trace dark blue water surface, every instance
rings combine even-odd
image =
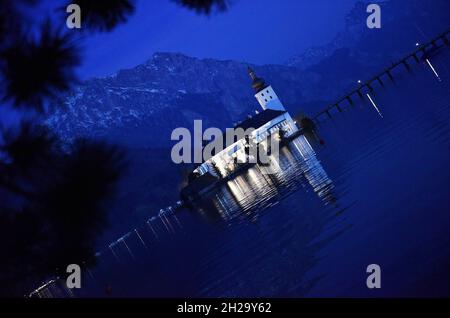
[[[426,63],[414,64],[409,72],[401,68],[394,72],[395,82],[383,78],[384,86],[375,85],[375,91],[370,94],[380,113],[373,106],[366,95],[344,108],[344,112],[333,114],[332,118],[322,117],[318,132],[325,145],[320,144],[314,136],[300,137],[280,150],[280,158],[267,167],[256,166],[210,193],[192,209],[179,210],[175,215],[163,215],[139,227],[128,236],[103,251],[98,257],[98,265],[90,270],[81,293],[85,296],[134,296],[151,297],[174,296],[274,296],[278,297],[325,296],[450,296],[450,124],[450,55],[447,47],[430,61],[439,75],[439,80]],[[373,263],[381,266],[381,289],[366,288],[366,267]]]

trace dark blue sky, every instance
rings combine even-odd
[[[357,0],[233,0],[228,11],[207,16],[202,16],[177,5],[170,0],[139,0],[137,4],[137,10],[128,22],[108,34],[100,34],[90,37],[85,43],[85,54],[84,63],[80,70],[80,77],[85,78],[108,75],[120,69],[132,67],[147,60],[154,53],[160,51],[179,52],[198,57],[208,57],[222,59],[235,59],[259,64],[272,63],[282,63],[310,46],[325,44],[344,26],[345,16]]]
[[[78,72],[81,79],[110,75],[121,69],[133,67],[147,60],[156,52],[179,52],[192,56],[203,58],[232,59],[259,64],[282,63],[311,46],[326,44],[344,27],[346,15],[358,0],[229,0],[230,6],[226,12],[214,13],[209,16],[200,15],[176,4],[171,0],[136,0],[137,7],[135,12],[126,23],[119,26],[109,33],[90,34],[81,42],[84,50],[83,63]],[[28,16],[37,24],[50,15],[60,28],[65,28],[66,15],[58,14],[57,9],[68,2],[65,0],[45,0],[36,8],[32,9]],[[7,106],[0,108],[0,118],[5,122],[10,122],[17,116]],[[68,32],[78,32],[74,29]]]

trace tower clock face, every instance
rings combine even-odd
[[[450,0],[334,1],[292,0],[168,0],[148,1],[126,0],[0,0],[0,269],[0,298],[129,298],[140,298],[147,311],[161,305],[163,311],[192,312],[207,316],[216,312],[275,312],[302,308],[303,302],[344,303],[346,298],[403,298],[441,298],[450,296]]]

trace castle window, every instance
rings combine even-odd
[[[272,96],[270,96],[270,99],[272,99]]]
[[[265,102],[268,102],[267,98],[266,100],[265,98]]]
[[[261,96],[264,96],[264,93],[261,93]]]

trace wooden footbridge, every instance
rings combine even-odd
[[[410,64],[411,60],[417,63],[428,58],[429,55],[441,47],[450,45],[448,34],[450,33],[450,29],[447,30],[423,45],[418,45],[416,49],[399,60],[395,62],[370,79],[364,82],[358,82],[359,86],[346,94],[335,102],[319,112],[312,119],[317,123],[319,123],[319,118],[326,115],[328,118],[332,118],[332,110],[336,109],[338,112],[342,112],[342,107],[349,105],[354,106],[353,98],[356,96],[362,98],[365,92],[374,92],[374,85],[384,86],[384,80],[387,78],[393,81],[393,70],[399,67],[402,67],[410,71]]]

